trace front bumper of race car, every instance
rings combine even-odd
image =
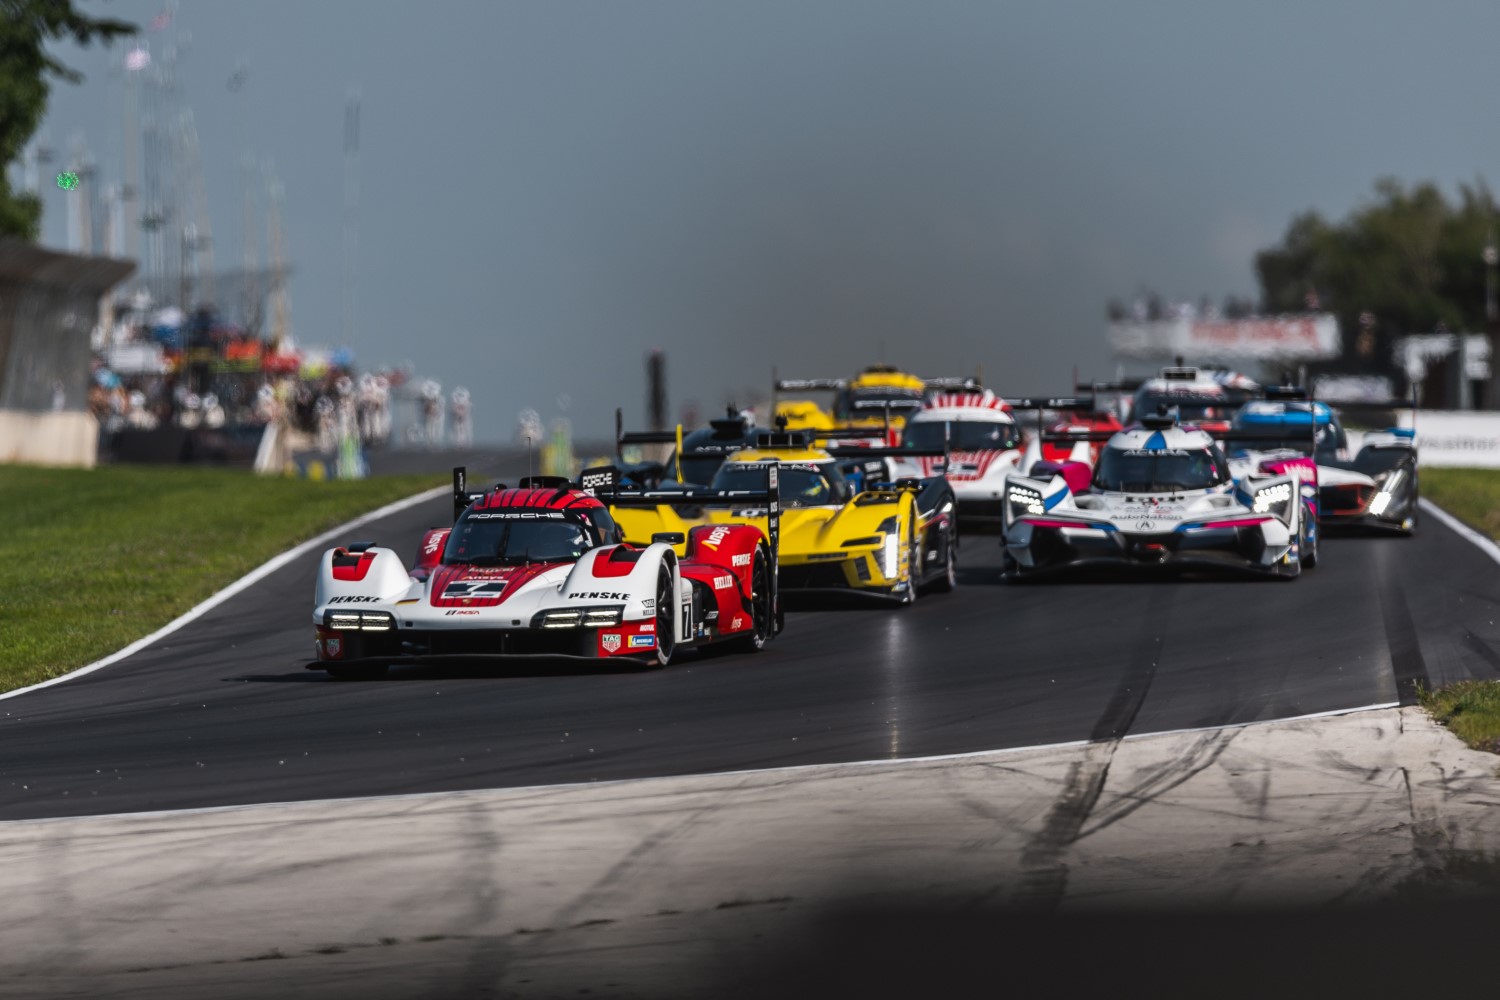
[[[1399,490],[1394,493],[1384,492],[1379,485],[1342,484],[1333,486],[1323,485],[1319,491],[1319,522],[1325,526],[1356,526],[1399,531],[1410,531],[1415,517],[1416,499],[1413,491]]]
[[[786,590],[829,591],[852,591],[889,596],[893,589],[901,585],[902,564],[908,555],[893,534],[884,533],[867,539],[852,539],[850,545],[841,551],[808,553],[803,555],[784,554],[779,564],[778,584]]]
[[[615,625],[600,627],[541,627],[539,622],[532,627],[402,628],[375,631],[331,628],[324,625],[315,626],[315,661],[307,664],[309,670],[368,662],[403,662],[445,657],[530,656],[606,659],[634,656],[653,656],[656,652],[655,620],[625,620]]]
[[[1025,574],[1071,569],[1106,568],[1169,568],[1251,572],[1270,575],[1283,573],[1283,566],[1298,559],[1298,547],[1278,520],[1259,521],[1247,518],[1243,524],[1227,527],[1189,527],[1166,533],[1131,533],[1103,524],[1096,526],[1064,526],[1054,523],[1039,524],[1023,520],[1010,525],[1005,538],[1005,548],[1020,573]]]

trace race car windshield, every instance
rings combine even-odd
[[[1112,492],[1137,493],[1156,493],[1206,489],[1221,484],[1228,479],[1227,464],[1221,456],[1210,450],[1147,451],[1107,448],[1102,453],[1092,482],[1096,489]]]
[[[1170,392],[1155,390],[1142,390],[1136,397],[1134,412],[1138,416],[1158,413],[1161,406],[1178,409],[1179,420],[1186,421],[1221,419],[1225,400],[1213,394],[1198,392]]]
[[[557,562],[577,560],[592,546],[590,534],[583,524],[552,512],[509,511],[505,512],[480,511],[467,515],[456,525],[449,537],[442,561],[446,564],[495,565],[516,565],[532,562]]]
[[[724,462],[724,455],[684,455],[680,462],[682,479],[685,483],[708,485]],[[675,466],[669,465],[669,469],[675,471]]]
[[[947,446],[954,451],[1008,450],[1019,448],[1019,432],[1016,425],[1009,423],[970,421],[928,421],[909,423],[903,428],[902,443],[903,447],[926,449],[940,449],[945,446],[944,427],[948,429]]]
[[[847,486],[842,474],[832,465],[823,466],[781,463],[779,470],[779,491],[782,505],[787,508],[804,507],[843,503],[847,496]],[[712,482],[713,489],[734,490],[765,490],[766,476],[762,466],[741,464],[723,466]]]

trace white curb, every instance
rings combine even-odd
[[[154,632],[99,660],[43,682],[1,693],[0,700],[4,700],[80,677],[116,663],[175,632],[304,554],[328,543],[369,522],[397,513],[451,492],[451,486],[444,485],[394,502],[327,531],[274,557]]]

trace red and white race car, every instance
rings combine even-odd
[[[1006,475],[1020,470],[1024,447],[1023,434],[1006,401],[989,390],[974,385],[931,394],[920,411],[909,418],[902,432],[901,447],[915,449],[948,449],[947,456],[901,458],[895,462],[894,478],[945,475],[955,495],[960,523],[1000,525]]]
[[[316,660],[307,666],[338,677],[379,676],[393,663],[435,658],[532,655],[578,657],[605,661],[631,657],[648,665],[665,666],[679,649],[726,641],[753,652],[780,629],[781,614],[776,590],[780,511],[777,468],[768,464],[766,490],[674,491],[668,495],[620,488],[616,469],[586,470],[577,484],[558,477],[530,477],[513,489],[501,485],[474,494],[466,490],[464,469],[455,469],[454,526],[427,531],[410,570],[393,550],[364,542],[325,552],[318,575],[313,615]],[[617,505],[656,505],[666,496],[673,502],[750,506],[769,512],[766,533],[749,523],[694,526],[687,535],[659,535],[642,548],[624,543],[611,511]],[[672,547],[686,541],[686,554],[679,558]]]

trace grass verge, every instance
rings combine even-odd
[[[1423,468],[1420,473],[1421,492],[1424,496],[1467,524],[1492,538],[1500,539],[1500,469]]]
[[[87,471],[0,466],[0,509],[6,513],[0,544],[0,692],[42,681],[102,657],[153,631],[281,551],[386,503],[441,484],[431,476],[393,476],[354,481],[315,481],[259,477],[243,470],[178,467],[107,466]]]
[[[1471,748],[1500,753],[1500,681],[1467,680],[1433,691],[1423,691],[1419,693],[1420,704],[1445,726]]]

